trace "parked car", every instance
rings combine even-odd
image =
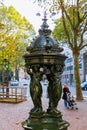
[[[19,86],[19,81],[17,80],[11,80],[9,84],[11,85],[9,86]]]
[[[81,82],[81,86],[82,90],[87,90],[87,82],[83,82],[82,84]]]
[[[46,78],[45,80],[43,80],[42,79],[41,84],[44,85],[48,86],[49,82]]]
[[[20,81],[20,86],[29,86],[30,82],[30,79],[28,79],[22,78]]]

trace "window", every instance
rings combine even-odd
[[[72,70],[73,70],[73,66],[68,66],[67,69],[67,71]]]
[[[79,64],[79,69],[83,68],[82,67],[82,64]]]
[[[69,63],[72,62],[72,58],[69,58],[65,60],[65,63]]]

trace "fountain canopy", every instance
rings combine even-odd
[[[51,34],[51,30],[47,28],[49,27],[47,23],[47,20],[46,15],[45,13],[43,20],[42,18],[43,22],[41,26],[41,29],[39,29],[39,35],[33,39],[33,40],[30,45],[31,46],[28,46],[26,50],[27,50],[28,53],[25,54],[24,57],[26,64],[27,67],[27,63],[31,65],[32,64],[39,64],[37,63],[44,64],[54,64],[59,62],[57,61],[61,62],[62,61],[57,59],[63,58],[64,61],[65,57],[64,55],[64,58],[61,54],[61,53],[63,50],[63,48],[59,47],[59,43],[53,38]]]

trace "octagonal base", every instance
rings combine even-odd
[[[62,120],[60,111],[58,114],[54,114],[53,116],[53,114],[49,114],[45,113],[40,117],[39,115],[39,117],[35,116],[37,117],[33,116],[31,118],[31,114],[30,116],[26,121],[22,123],[23,128],[26,130],[67,130],[67,129],[69,125],[69,123],[63,120]]]

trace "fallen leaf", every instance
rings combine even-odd
[[[78,117],[76,117],[76,119],[81,119]]]

